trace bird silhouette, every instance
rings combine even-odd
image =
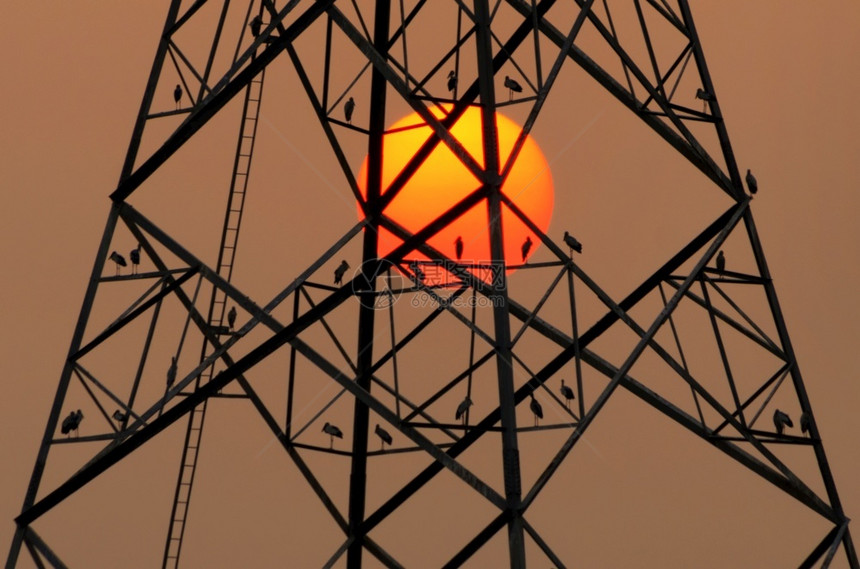
[[[393,441],[392,436],[384,429],[378,424],[376,424],[374,433],[379,437],[381,441],[381,445],[380,450],[383,450],[385,444],[391,445]]]
[[[353,97],[350,97],[347,101],[344,106],[344,112],[346,121],[351,125],[351,120],[355,107],[355,102]]]
[[[458,236],[455,241],[455,251],[456,257],[458,261],[462,259],[463,252],[464,248],[464,244],[461,236]]]
[[[752,174],[750,169],[748,169],[746,175],[746,182],[749,190],[752,195],[756,194],[758,190],[757,181],[753,174]]]
[[[568,409],[570,409],[570,404],[571,400],[576,399],[573,391],[570,386],[565,385],[565,380],[561,378],[561,385],[560,392],[562,396],[565,400]]]
[[[455,420],[460,420],[464,426],[466,423],[466,417],[468,409],[472,405],[472,401],[469,396],[466,396],[462,402],[458,406],[456,410],[455,416]]]
[[[505,75],[504,86],[509,89],[509,101],[512,100],[514,92],[519,93],[523,92],[523,87],[515,80]]]
[[[120,409],[116,409],[112,415],[112,418],[116,421],[120,423],[122,423],[127,420],[128,416],[128,413],[123,413]]]
[[[722,250],[718,254],[716,261],[716,269],[719,273],[723,273],[725,270],[725,256]]]
[[[448,91],[453,93],[455,91],[457,84],[457,76],[455,71],[451,70],[447,76],[447,87]]]
[[[83,412],[79,409],[71,412],[63,421],[61,425],[61,433],[69,436],[71,432],[75,432],[76,436],[78,433],[78,429],[83,418]]]
[[[176,110],[179,110],[180,106],[180,102],[182,97],[182,89],[181,87],[178,83],[175,87],[173,94],[174,100],[176,104]]]
[[[804,411],[800,416],[799,422],[800,426],[801,432],[805,434],[810,432],[811,426],[811,422],[809,414]]]
[[[237,313],[235,306],[233,306],[230,310],[227,315],[227,319],[230,330],[234,329]]]
[[[703,101],[703,112],[706,110],[707,102],[715,99],[714,95],[703,89],[699,88],[696,93],[696,98]]]
[[[533,243],[529,235],[527,235],[525,240],[521,247],[522,258],[522,262],[525,263],[527,257],[532,247]]]
[[[790,418],[789,415],[779,409],[775,409],[773,416],[773,421],[778,434],[782,435],[786,426],[793,429],[793,423]]]
[[[132,264],[132,274],[137,274],[137,269],[141,259],[140,254],[141,245],[139,243],[138,246],[130,251],[129,256],[130,260]]]
[[[565,244],[569,247],[571,251],[571,256],[573,251],[582,254],[582,244],[567,231],[565,231],[563,238]]]
[[[343,259],[339,266],[335,269],[334,274],[334,284],[338,285],[342,283],[343,278],[346,272],[349,268],[349,264]]]
[[[335,437],[341,439],[343,438],[343,434],[341,430],[336,426],[328,422],[326,422],[321,430],[330,436],[330,448],[333,448],[333,440]]]
[[[262,18],[258,13],[252,20],[249,25],[251,32],[252,36],[255,38],[259,36],[261,31],[262,23]]]
[[[125,259],[122,255],[115,251],[110,253],[109,259],[115,263],[116,267],[116,275],[120,275],[120,267],[124,267],[128,265]]]
[[[710,101],[714,100],[714,95],[707,91],[702,88],[698,88],[696,94],[696,98],[705,101]]]
[[[539,420],[543,418],[543,414],[542,407],[538,401],[535,398],[533,394],[530,394],[531,400],[529,405],[530,409],[534,415],[534,419],[535,421],[534,426],[538,426]]]
[[[167,371],[166,378],[166,384],[168,391],[174,383],[176,379],[177,375],[177,366],[176,357],[172,355],[171,360],[171,364]]]

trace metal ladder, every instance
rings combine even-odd
[[[248,181],[258,123],[265,72],[265,67],[249,84],[245,91],[243,114],[222,234],[216,273],[227,281],[231,280]],[[183,449],[181,464],[173,501],[163,561],[163,569],[178,567],[199,452],[208,399],[205,399],[190,412]],[[216,288],[211,297],[207,321],[211,330],[223,329],[227,302],[226,293]],[[201,373],[195,384],[195,389],[209,382],[214,372],[214,364]],[[204,340],[200,361],[207,356],[208,342]]]

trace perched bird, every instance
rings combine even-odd
[[[561,381],[561,386],[560,390],[561,394],[565,400],[568,409],[570,409],[570,404],[571,400],[575,399],[574,393],[571,387],[565,385],[565,381],[563,378]]]
[[[181,87],[178,83],[175,87],[173,94],[175,103],[176,103],[176,108],[178,111],[180,107],[180,103],[182,96],[182,89]]]
[[[773,421],[778,434],[782,435],[786,426],[793,429],[793,423],[788,415],[784,412],[778,409],[775,409],[773,417]]]
[[[125,259],[122,255],[115,251],[113,251],[108,258],[116,264],[116,274],[119,275],[120,273],[120,267],[124,267],[128,265]]]
[[[338,285],[342,283],[343,278],[346,272],[349,268],[349,264],[343,259],[339,266],[335,269],[334,274],[334,284]]]
[[[719,273],[723,273],[725,270],[725,256],[722,250],[718,254],[716,261],[716,269]]]
[[[807,412],[803,412],[800,416],[799,422],[800,426],[801,432],[805,434],[809,432],[811,428],[810,417]]]
[[[125,413],[118,409],[112,414],[112,418],[118,422],[121,423],[127,420],[128,417],[128,413]]]
[[[509,89],[509,100],[512,100],[513,94],[514,92],[519,93],[523,92],[523,87],[515,80],[505,75],[504,86]]]
[[[458,236],[455,241],[455,251],[456,257],[458,261],[462,259],[463,252],[464,248],[464,244],[461,236]]]
[[[749,190],[752,195],[756,194],[758,190],[757,185],[757,181],[753,174],[752,174],[750,169],[748,169],[746,175],[746,182]]]
[[[455,71],[451,70],[447,76],[447,87],[448,91],[453,93],[456,88],[457,84],[457,76]]]
[[[171,364],[167,371],[166,378],[166,384],[168,391],[174,383],[176,379],[177,375],[177,366],[176,357],[172,356],[171,360]]]
[[[582,254],[582,244],[567,231],[565,231],[563,238],[565,244],[569,247],[571,251],[571,256],[573,251]]]
[[[705,112],[707,107],[707,101],[713,101],[715,97],[707,91],[701,88],[698,88],[696,94],[696,98],[703,101],[703,112]]]
[[[330,436],[330,448],[333,448],[333,439],[336,437],[342,439],[343,435],[342,431],[336,426],[327,422],[326,422],[321,430]]]
[[[710,101],[714,100],[714,95],[703,89],[699,88],[696,93],[696,98],[705,101]]]
[[[70,412],[70,413],[63,421],[61,425],[61,433],[67,435],[73,432],[77,433],[80,424],[83,418],[83,414],[79,408],[78,410]]]
[[[469,396],[466,396],[462,402],[457,407],[455,416],[455,420],[460,420],[465,426],[466,422],[466,415],[469,408],[472,404],[472,401]]]
[[[533,394],[530,394],[531,400],[529,405],[530,409],[534,415],[535,422],[535,426],[538,426],[539,420],[543,418],[543,414],[542,407],[538,401],[535,398]]]
[[[375,429],[375,434],[379,437],[381,441],[381,445],[380,450],[383,450],[385,444],[391,445],[393,441],[392,436],[384,429],[377,423]]]
[[[348,123],[351,124],[351,120],[355,107],[355,102],[353,97],[350,97],[345,104],[344,107],[345,118]]]
[[[227,315],[227,319],[230,330],[234,328],[237,315],[237,311],[234,305],[230,310]]]
[[[138,266],[140,263],[140,252],[141,246],[139,243],[138,246],[130,251],[129,256],[130,260],[132,264],[132,274],[136,274]]]
[[[532,247],[533,243],[530,237],[528,234],[525,240],[521,247],[522,259],[523,263],[525,263],[527,257],[529,252]]]
[[[249,25],[251,32],[252,36],[255,38],[259,36],[261,31],[262,23],[262,18],[258,13],[252,20]]]

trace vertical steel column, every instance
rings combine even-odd
[[[28,510],[34,505],[46,464],[52,440],[55,434],[75,362],[73,358],[80,348],[82,343],[93,304],[116,226],[119,215],[119,206],[112,204],[102,239],[99,247],[72,340],[49,416],[39,451],[30,480],[22,509],[22,513]],[[23,542],[26,525],[17,525],[6,566],[10,568],[15,566]]]
[[[502,430],[502,450],[504,485],[508,512],[508,533],[510,564],[511,568],[525,568],[524,534],[521,512],[522,497],[520,467],[516,426],[516,409],[511,348],[511,339],[502,222],[500,161],[497,130],[492,45],[488,0],[475,0],[476,35],[478,78],[481,106],[483,151],[484,155],[484,183],[488,193],[488,209],[493,286],[490,297],[493,307],[500,414]]]
[[[760,274],[764,280],[764,289],[782,347],[789,364],[789,370],[802,411],[808,414],[810,421],[810,439],[814,442],[813,446],[820,472],[831,506],[841,523],[845,525],[849,521],[844,511],[820,435],[788,332],[761,244],[751,213],[748,209],[744,215],[744,221]],[[849,531],[846,526],[842,540],[850,569],[860,569],[856,549]]]
[[[376,269],[374,261],[378,258],[378,231],[379,199],[382,192],[382,168],[387,84],[385,76],[374,67],[371,79],[368,151],[368,168],[366,214],[370,219],[364,230],[362,264],[363,282],[369,286],[366,294],[371,295],[376,291]],[[348,514],[349,535],[352,539],[347,552],[347,568],[361,569],[364,536],[357,533],[364,520],[366,496],[366,475],[369,415],[369,408],[356,397],[354,406],[353,439]],[[373,353],[375,310],[373,300],[361,303],[359,308],[357,370],[357,385],[369,392],[371,388],[371,371],[373,363]],[[387,57],[389,38],[390,0],[376,0],[373,46],[383,57]]]
[[[157,50],[137,119],[133,131],[130,143],[120,177],[120,183],[132,174],[134,167],[154,95],[168,48],[171,33],[176,21],[182,0],[172,0]]]
[[[743,187],[735,157],[730,143],[726,126],[721,113],[719,103],[707,65],[705,61],[704,54],[687,0],[679,0],[679,7],[693,47],[693,52],[697,67],[699,71],[700,79],[705,90],[713,96],[712,100],[708,102],[712,114],[716,120],[715,126],[726,166],[736,192],[735,197],[739,201],[745,198]]]

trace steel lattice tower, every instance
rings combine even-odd
[[[619,386],[815,513],[828,525],[800,566],[829,566],[840,548],[853,569],[860,566],[754,224],[750,196],[738,167],[687,0],[585,0],[281,1],[265,0],[238,8],[226,0],[172,1],[168,14],[79,317],[22,509],[6,567],[17,567],[23,546],[38,566],[63,567],[62,554],[33,529],[36,521],[177,422],[185,426],[182,453],[165,543],[163,567],[178,566],[209,401],[221,397],[254,408],[343,535],[326,563],[358,567],[369,554],[389,568],[402,566],[387,544],[372,538],[373,531],[444,471],[476,493],[494,512],[489,522],[447,552],[448,567],[463,565],[497,534],[506,536],[511,567],[525,567],[528,541],[543,558],[532,563],[571,564],[530,520],[530,509]],[[665,252],[665,261],[622,297],[615,299],[562,240],[546,235],[501,188],[512,164],[537,120],[562,71],[575,65],[663,140],[728,201],[683,247]],[[234,282],[237,251],[268,69],[286,60],[315,114],[363,217],[306,267],[290,267],[277,295],[257,299]],[[155,224],[131,199],[217,116],[241,104],[241,124],[216,262]],[[478,181],[477,188],[425,227],[411,233],[385,211],[435,148],[447,146]],[[461,333],[468,365],[428,386],[415,387],[406,377],[410,358],[426,347],[428,332],[441,321]],[[433,245],[433,238],[475,206],[487,212],[491,259],[483,263],[459,261]],[[383,142],[392,121],[410,110],[419,114],[433,132],[392,183],[383,182]],[[427,458],[405,483],[389,488],[378,505],[368,502],[369,464],[411,454]],[[521,265],[505,251],[503,211],[531,229],[546,259]],[[43,488],[43,477],[56,445],[78,444],[95,452],[53,488]],[[474,157],[449,130],[473,106],[481,110],[483,158]],[[345,462],[347,499],[339,505],[312,457],[327,454]],[[277,355],[289,361],[279,399],[265,396],[254,373]],[[501,153],[495,113],[502,107],[523,117],[523,131],[508,156]],[[523,476],[523,456],[549,439],[554,446],[532,481]],[[333,415],[346,435],[347,450],[320,443],[320,427]],[[115,255],[130,236],[139,246],[131,269],[122,274]],[[106,363],[119,344],[134,358],[134,369],[122,374]],[[692,339],[713,343],[717,365],[702,371]],[[725,248],[750,259],[748,271],[720,266],[717,256]],[[374,421],[395,436],[395,447],[370,448]],[[81,399],[88,399],[87,434],[69,437]],[[513,279],[548,283],[535,298],[521,299]],[[572,403],[555,394],[563,370],[574,374]],[[499,454],[492,463],[467,459],[471,450],[487,443]],[[446,419],[466,394],[475,402],[459,423]],[[402,238],[402,245],[381,256],[380,230]],[[548,420],[529,426],[534,396],[542,401]],[[367,177],[362,190],[352,148],[367,156]],[[442,34],[421,27],[448,18],[457,32]],[[675,386],[664,393],[644,376],[654,371]],[[344,257],[353,267],[332,287],[331,274]],[[322,381],[339,389],[337,396],[312,399]],[[791,455],[812,460],[815,472],[792,467]],[[354,73],[342,64],[343,50],[362,61]],[[186,30],[200,22],[209,31],[204,43]],[[508,92],[505,77],[514,76],[523,92]],[[434,301],[420,310],[405,300],[419,297]],[[441,269],[442,281],[424,280],[428,269]],[[345,102],[359,101],[352,117],[343,117]],[[445,85],[447,71],[455,70],[456,86]],[[782,412],[796,422],[785,430]],[[528,354],[541,341],[542,357]],[[311,418],[297,410],[312,405]]]

